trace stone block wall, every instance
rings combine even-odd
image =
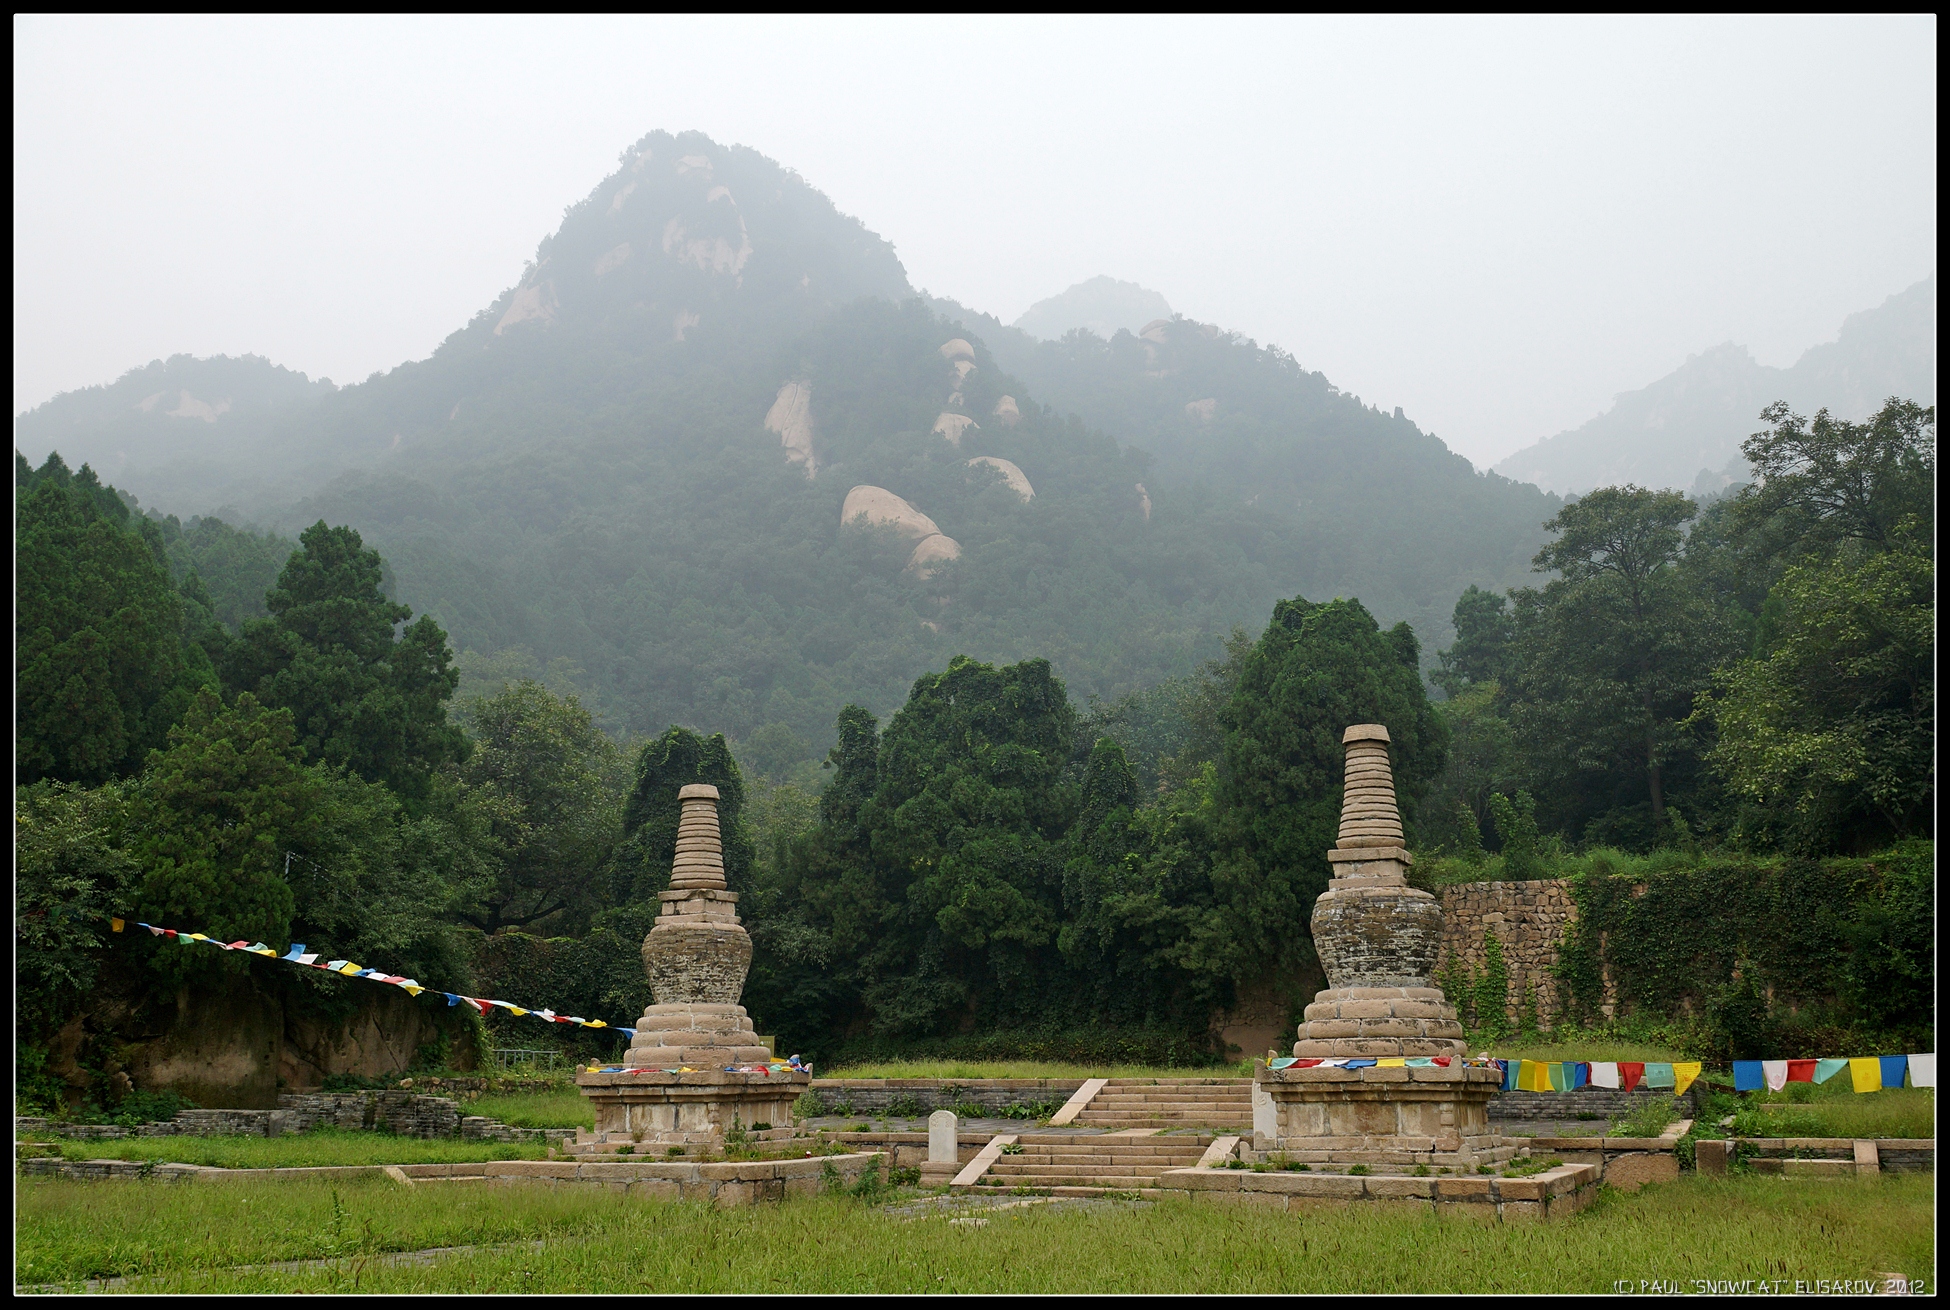
[[[822,1114],[885,1117],[896,1102],[909,1102],[903,1109],[918,1109],[916,1117],[964,1104],[996,1111],[1019,1105],[1052,1102],[1058,1108],[1083,1085],[1084,1079],[984,1079],[957,1083],[931,1079],[813,1079],[809,1093],[818,1096]],[[798,1111],[802,1116],[809,1109],[802,1098]]]
[[[1436,971],[1438,980],[1449,971],[1456,960],[1474,976],[1485,968],[1484,933],[1492,932],[1500,943],[1509,982],[1507,1016],[1512,1022],[1517,1018],[1526,981],[1532,988],[1541,1025],[1554,1024],[1558,1009],[1557,984],[1553,974],[1565,936],[1576,917],[1576,906],[1567,879],[1495,881],[1449,885],[1441,889],[1443,929]]]
[[[1498,1093],[1489,1103],[1489,1114],[1492,1119],[1524,1121],[1536,1120],[1557,1121],[1571,1120],[1582,1114],[1613,1120],[1629,1116],[1650,1102],[1654,1096],[1668,1096],[1666,1092],[1641,1087],[1628,1093],[1620,1089],[1586,1087],[1564,1092],[1507,1091]],[[1704,1081],[1697,1081],[1682,1097],[1670,1098],[1676,1117],[1699,1118]]]

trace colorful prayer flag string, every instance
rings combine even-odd
[[[187,933],[138,921],[136,926],[146,929],[154,936],[167,939],[172,938],[184,945],[207,944],[226,951],[239,950],[294,964],[399,987],[415,997],[430,989],[415,979],[389,974],[341,958],[319,964],[319,953],[308,952],[304,943],[293,944],[282,954],[262,942],[251,943],[244,940],[228,943],[218,941],[202,933]],[[552,1009],[523,1007],[509,1002],[477,998],[441,991],[449,1006],[467,1003],[484,1015],[492,1008],[501,1008],[516,1016],[532,1015],[545,1021],[615,1031],[634,1039],[635,1028],[572,1016],[558,1015]],[[111,920],[115,931],[122,931],[122,920]]]

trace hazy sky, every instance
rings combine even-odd
[[[538,242],[646,130],[694,128],[778,158],[894,244],[914,284],[1011,320],[1031,303],[1099,272],[1159,290],[1179,312],[1279,344],[1365,400],[1406,412],[1480,465],[1578,422],[1705,348],[1731,338],[1779,366],[1936,267],[1936,19],[818,20],[582,19],[462,20],[14,19],[15,412],[172,352],[252,354],[344,383],[423,355],[515,280]]]

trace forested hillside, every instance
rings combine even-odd
[[[542,244],[522,280],[426,359],[343,389],[314,384],[240,419],[242,399],[214,418],[155,416],[139,407],[164,382],[212,409],[246,385],[172,360],[96,394],[62,397],[19,420],[24,453],[58,442],[70,467],[101,454],[118,460],[117,485],[160,513],[257,523],[289,536],[318,519],[355,526],[386,557],[399,600],[438,619],[467,663],[505,659],[564,671],[620,733],[653,733],[674,722],[773,742],[811,762],[830,745],[835,713],[849,701],[889,714],[916,676],[960,653],[986,661],[1051,658],[1074,698],[1115,697],[1193,670],[1235,625],[1258,626],[1278,598],[1356,596],[1384,621],[1410,620],[1429,644],[1443,642],[1455,592],[1520,581],[1556,503],[1533,490],[1482,477],[1407,420],[1375,412],[1274,351],[1177,321],[1145,340],[1082,338],[1035,348],[1023,334],[963,313],[945,318],[913,295],[891,247],[788,170],[748,150],[659,132],[642,140]],[[959,554],[907,569],[915,545],[898,526],[842,532],[841,509],[856,484],[903,498]],[[167,434],[168,458],[118,434],[140,420]]]
[[[850,704],[837,713],[825,785],[810,784],[782,728],[740,745],[678,725],[625,753],[575,697],[485,668],[467,697],[441,625],[385,596],[386,563],[352,529],[319,521],[302,532],[254,607],[241,590],[292,544],[211,523],[144,519],[88,472],[18,463],[17,879],[21,1048],[39,1061],[61,1029],[69,1088],[104,1095],[74,1052],[105,1060],[141,1032],[166,1031],[184,989],[227,988],[249,963],[103,935],[109,917],[191,926],[221,939],[304,940],[469,994],[510,993],[617,1021],[651,1000],[635,950],[670,874],[678,788],[702,780],[721,788],[727,868],[757,948],[745,1000],[769,1031],[820,1058],[876,1052],[1042,1053],[1089,1059],[1208,1060],[1224,1013],[1250,991],[1298,1005],[1321,982],[1307,932],[1339,811],[1340,730],[1350,722],[1385,722],[1418,882],[1572,876],[1594,914],[1631,917],[1616,889],[1656,878],[1661,906],[1686,905],[1690,935],[1586,941],[1561,979],[1569,1015],[1586,1017],[1606,949],[1638,959],[1620,1024],[1678,1024],[1679,1040],[1719,1054],[1765,1042],[1915,1044],[1929,1028],[1934,791],[1933,412],[1897,400],[1866,425],[1769,411],[1774,427],[1747,447],[1764,480],[1704,510],[1677,493],[1607,487],[1560,511],[1533,566],[1553,580],[1507,594],[1467,589],[1436,677],[1450,698],[1432,705],[1410,626],[1382,627],[1358,600],[1282,599],[1257,637],[1237,633],[1200,672],[1080,711],[1051,661],[947,659],[915,680],[891,716]],[[269,985],[299,1012],[346,1016],[357,1002],[337,979],[278,969]],[[863,567],[898,568],[909,544],[890,526],[854,539]],[[1771,941],[1769,915],[1794,914],[1805,956]],[[1646,959],[1687,978],[1683,986],[1645,976]]]

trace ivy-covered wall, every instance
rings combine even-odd
[[[1548,1027],[1558,1016],[1556,972],[1564,939],[1577,910],[1569,879],[1539,879],[1452,884],[1438,889],[1443,911],[1443,930],[1435,977],[1447,992],[1461,993],[1468,986],[1460,980],[1483,978],[1489,969],[1485,934],[1494,935],[1500,945],[1505,974],[1503,1006],[1505,1023],[1519,1019],[1527,987],[1533,1000],[1536,1022]],[[1461,995],[1450,995],[1451,1003],[1466,1004]]]
[[[1587,1021],[1601,1016],[1609,976],[1621,1016],[1693,1016],[1710,1023],[1724,1056],[1862,1054],[1868,1051],[1785,1048],[1788,1044],[1877,1042],[1901,1049],[1934,1050],[1934,845],[1916,840],[1873,857],[1803,860],[1707,855],[1665,869],[1618,867],[1600,852],[1569,882],[1578,906],[1561,950],[1557,976],[1568,1017]]]

